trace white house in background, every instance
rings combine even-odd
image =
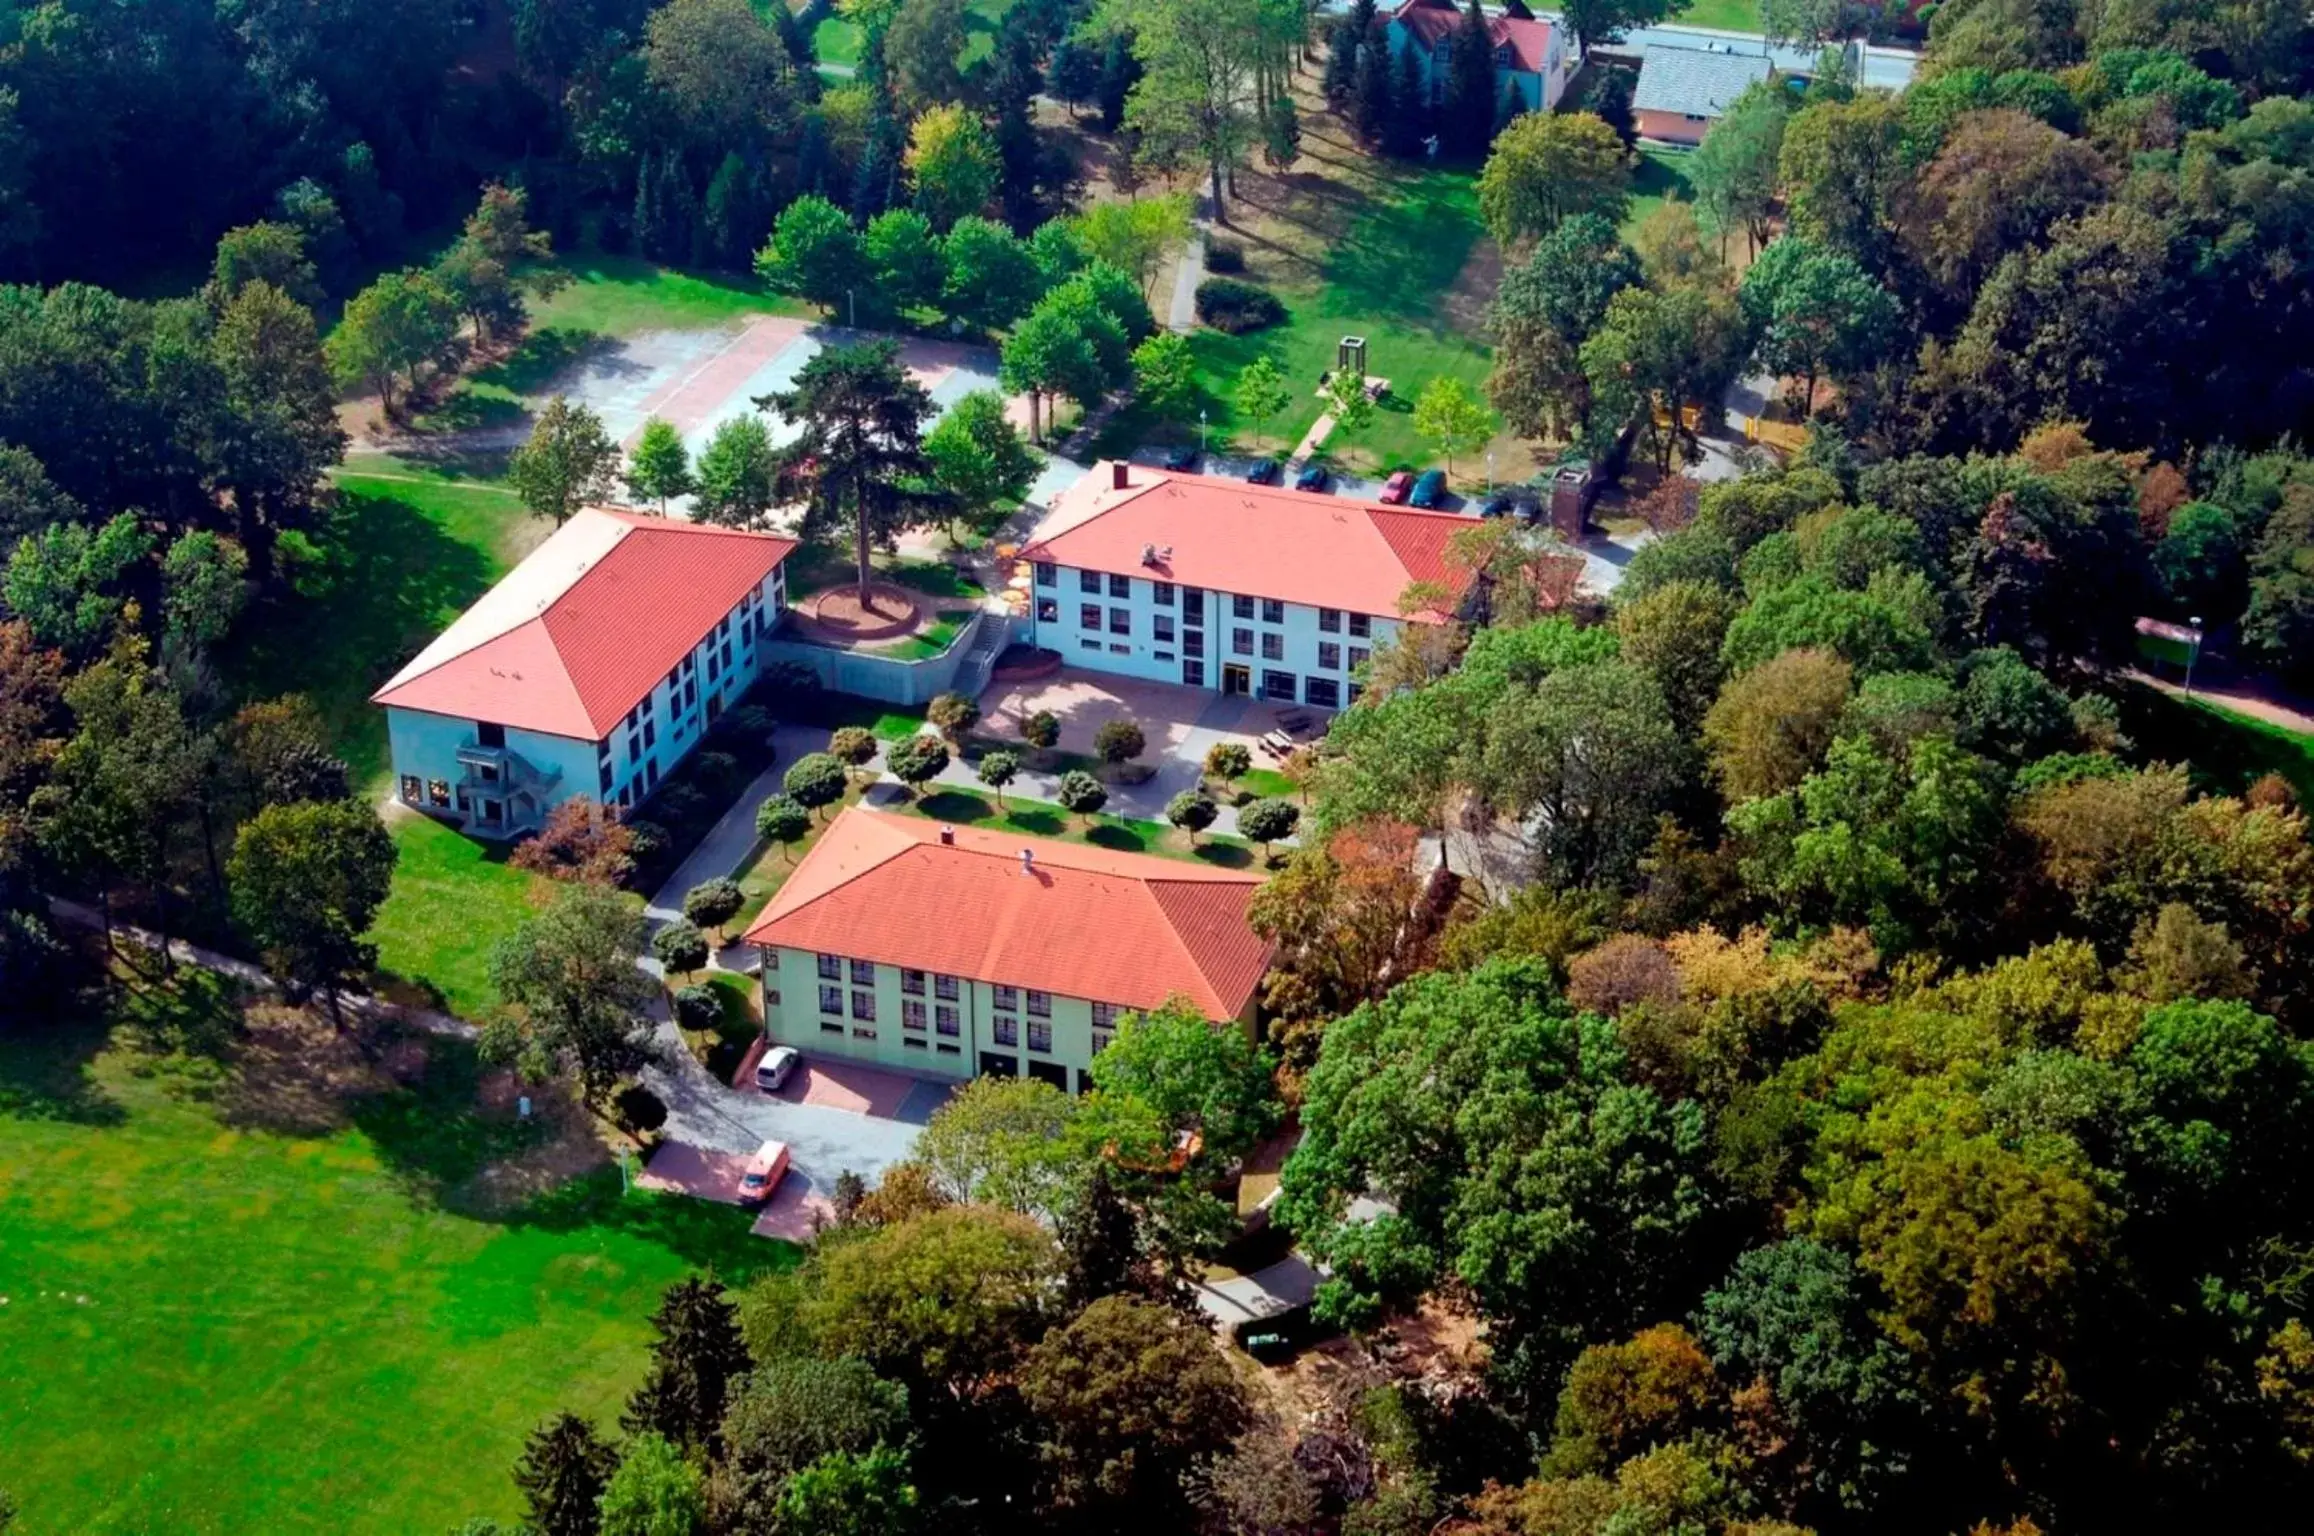
[[[796,543],[776,536],[589,508],[572,517],[372,696],[386,711],[397,799],[482,837],[510,837],[534,829],[553,806],[579,795],[628,808],[646,798],[761,671],[759,643],[785,616],[784,560]]]
[[[1699,144],[1709,129],[1748,87],[1771,77],[1772,61],[1758,52],[1737,52],[1731,47],[1680,47],[1652,44],[1645,47],[1632,101],[1634,125],[1641,138],[1664,143],[1691,146]]]
[[[1404,623],[1443,623],[1443,612],[1398,616],[1398,600],[1412,582],[1432,583],[1459,595],[1469,578],[1446,561],[1448,542],[1472,519],[1105,460],[1058,497],[1021,551],[1034,568],[1034,643],[1083,668],[1333,709],[1358,697],[1357,667]]]
[[[1556,106],[1573,73],[1575,61],[1564,26],[1538,17],[1515,0],[1506,8],[1483,7],[1494,56],[1494,101],[1499,105],[1508,90],[1517,90],[1525,111],[1547,111]],[[1467,14],[1451,0],[1403,0],[1389,15],[1388,29],[1393,55],[1413,49],[1430,102],[1442,101],[1451,61],[1452,38]]]

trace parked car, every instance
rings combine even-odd
[[[1482,517],[1493,518],[1511,515],[1516,509],[1514,500],[1507,491],[1498,491],[1487,497],[1481,508]]]
[[[800,1063],[800,1053],[793,1048],[785,1046],[772,1046],[760,1060],[755,1070],[755,1085],[764,1092],[776,1092],[785,1085]]]
[[[1384,504],[1397,505],[1407,502],[1413,483],[1413,477],[1410,471],[1400,470],[1391,474],[1387,479],[1380,494],[1379,500]]]
[[[1259,485],[1273,485],[1279,480],[1282,468],[1280,461],[1272,458],[1258,461],[1251,466],[1246,473],[1245,478],[1248,483]]]
[[[775,1191],[789,1166],[790,1154],[786,1144],[778,1141],[765,1141],[751,1158],[742,1177],[740,1194],[743,1203],[760,1204],[768,1200]]]
[[[1162,467],[1168,471],[1181,472],[1193,472],[1198,468],[1199,453],[1194,447],[1180,446],[1166,450],[1161,461]]]
[[[1328,470],[1320,463],[1308,463],[1296,476],[1295,489],[1307,492],[1323,493],[1329,489],[1330,477]]]
[[[1408,503],[1417,509],[1435,509],[1445,490],[1445,476],[1442,470],[1434,469],[1423,472],[1414,484]]]

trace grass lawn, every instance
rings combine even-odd
[[[362,456],[335,477],[342,494],[324,537],[286,557],[294,561],[291,590],[268,599],[220,655],[220,672],[237,697],[256,700],[299,691],[314,699],[360,785],[382,785],[387,768],[384,720],[367,699],[410,657],[495,581],[545,529],[501,486],[379,456]]]
[[[1691,178],[1693,152],[1649,147],[1640,150],[1631,185],[1631,197],[1621,229],[1626,236],[1653,210],[1667,201],[1693,202],[1695,198]]]
[[[477,841],[430,818],[413,813],[395,813],[390,823],[398,851],[395,881],[368,937],[378,945],[381,970],[436,989],[449,1010],[469,1018],[499,1000],[489,977],[490,957],[497,943],[546,903],[552,892],[552,882],[506,864],[506,847]]]
[[[923,630],[887,647],[867,647],[874,654],[902,661],[926,660],[942,655],[953,645],[962,626],[971,617],[972,609],[944,611]]]
[[[2152,761],[2188,763],[2198,783],[2221,792],[2236,793],[2267,773],[2277,773],[2290,783],[2302,801],[2314,800],[2314,739],[2232,709],[2199,694],[2186,699],[2140,683],[2131,683],[2117,696],[2122,707],[2122,726],[2144,757]]]
[[[1756,0],[1692,0],[1691,4],[1669,19],[1670,23],[1757,35],[1760,27],[1760,7]]]
[[[1368,374],[1390,378],[1393,388],[1366,427],[1352,436],[1336,432],[1326,450],[1360,472],[1431,464],[1435,456],[1412,430],[1413,401],[1432,378],[1452,375],[1478,392],[1489,368],[1489,351],[1477,337],[1477,306],[1454,291],[1484,238],[1472,175],[1464,169],[1391,167],[1312,136],[1304,164],[1355,155],[1319,208],[1303,210],[1298,190],[1252,177],[1232,216],[1251,232],[1220,231],[1219,239],[1246,245],[1249,279],[1273,288],[1288,311],[1285,324],[1239,337],[1201,328],[1189,337],[1202,394],[1168,430],[1142,410],[1122,411],[1104,434],[1100,451],[1115,454],[1153,436],[1194,436],[1198,408],[1206,410],[1212,445],[1281,451],[1292,448],[1321,412],[1315,392],[1320,374],[1334,365],[1338,340],[1352,334],[1367,338]],[[1292,405],[1268,422],[1240,419],[1233,398],[1236,377],[1259,355],[1272,359],[1297,393]],[[1303,252],[1290,243],[1333,228],[1316,249]]]
[[[622,1192],[619,1177],[584,1137],[477,1108],[477,1073],[467,1047],[430,1040],[408,1087],[326,1032],[243,1045],[239,1068],[202,1078],[164,1069],[90,1025],[46,1024],[13,1036],[0,1060],[0,1294],[8,1297],[0,1337],[0,1445],[25,1535],[258,1532],[393,1536],[442,1531],[476,1515],[512,1521],[520,1511],[508,1471],[528,1430],[566,1406],[608,1428],[645,1367],[649,1313],[666,1285],[701,1267],[734,1279],[794,1261],[796,1250],[749,1236],[746,1213],[708,1203]],[[494,1188],[545,1189],[529,1202],[482,1199]]]
[[[814,52],[821,63],[852,67],[857,65],[862,44],[862,33],[857,25],[840,17],[831,16],[821,20],[814,33]]]
[[[1238,787],[1259,797],[1298,800],[1300,789],[1282,773],[1271,769],[1256,767],[1239,776],[1235,782]]]

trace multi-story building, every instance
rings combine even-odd
[[[1427,608],[1401,618],[1399,601],[1416,582],[1457,596],[1468,579],[1445,558],[1452,535],[1473,525],[1466,518],[1106,460],[1057,497],[1021,553],[1033,566],[1034,643],[1083,668],[1336,709],[1358,697],[1357,671],[1376,644],[1395,635],[1402,623],[1440,623],[1447,615]]]
[[[1118,1015],[1184,1000],[1211,1021],[1254,1028],[1254,997],[1272,949],[1247,926],[1246,911],[1260,877],[1182,861],[938,824],[919,817],[853,806],[826,829],[745,936],[762,951],[763,1010],[767,1035],[808,1055],[833,1056],[930,1076],[1029,1075],[1081,1093],[1094,1055],[1106,1046]]]
[[[444,631],[372,698],[385,709],[398,800],[484,837],[510,837],[534,829],[554,805],[580,795],[625,808],[640,803],[761,671],[760,645],[785,615],[784,561],[794,540],[662,518],[587,509],[576,514]]]
[[[1515,92],[1523,112],[1545,112],[1557,106],[1577,63],[1567,47],[1566,29],[1538,16],[1517,0],[1502,9],[1483,8],[1494,69],[1494,97],[1498,104]],[[1455,33],[1466,22],[1467,8],[1448,0],[1405,0],[1389,15],[1388,32],[1394,54],[1413,51],[1429,102],[1441,103],[1452,66],[1452,46]]]

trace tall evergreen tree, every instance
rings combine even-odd
[[[1103,60],[1096,94],[1102,130],[1113,134],[1122,126],[1128,95],[1141,76],[1141,65],[1132,52],[1130,33],[1120,30],[1111,36]]]
[[[1428,83],[1415,47],[1399,49],[1390,72],[1389,107],[1383,126],[1382,142],[1386,153],[1409,160],[1422,154],[1433,125],[1434,114],[1429,101]]]
[[[1493,47],[1488,21],[1477,0],[1471,0],[1452,37],[1440,126],[1448,150],[1456,156],[1475,159],[1483,155],[1491,139],[1497,105],[1494,87]]]
[[[529,1528],[544,1536],[596,1536],[600,1524],[599,1499],[617,1464],[617,1454],[586,1421],[567,1411],[546,1422],[531,1434],[512,1476],[526,1502]]]
[[[1370,146],[1381,143],[1393,110],[1390,65],[1390,51],[1386,33],[1379,25],[1368,28],[1359,46],[1350,107],[1351,122],[1361,140]]]
[[[905,142],[904,132],[895,116],[881,110],[871,119],[855,177],[850,210],[856,223],[864,224],[894,205]]]
[[[657,1335],[647,1376],[631,1398],[621,1426],[631,1434],[654,1432],[689,1451],[707,1450],[721,1423],[736,1380],[748,1370],[751,1362],[737,1323],[737,1310],[716,1281],[695,1275],[668,1288],[651,1320]]]
[[[934,466],[921,447],[924,427],[934,413],[930,395],[901,367],[897,343],[887,340],[827,349],[813,358],[797,373],[793,388],[755,400],[759,409],[772,410],[802,430],[781,454],[780,481],[784,493],[805,503],[804,536],[812,539],[843,528],[852,535],[860,596],[866,602],[872,580],[871,551],[888,546],[899,531],[934,516],[943,498],[913,489],[930,478]]]

